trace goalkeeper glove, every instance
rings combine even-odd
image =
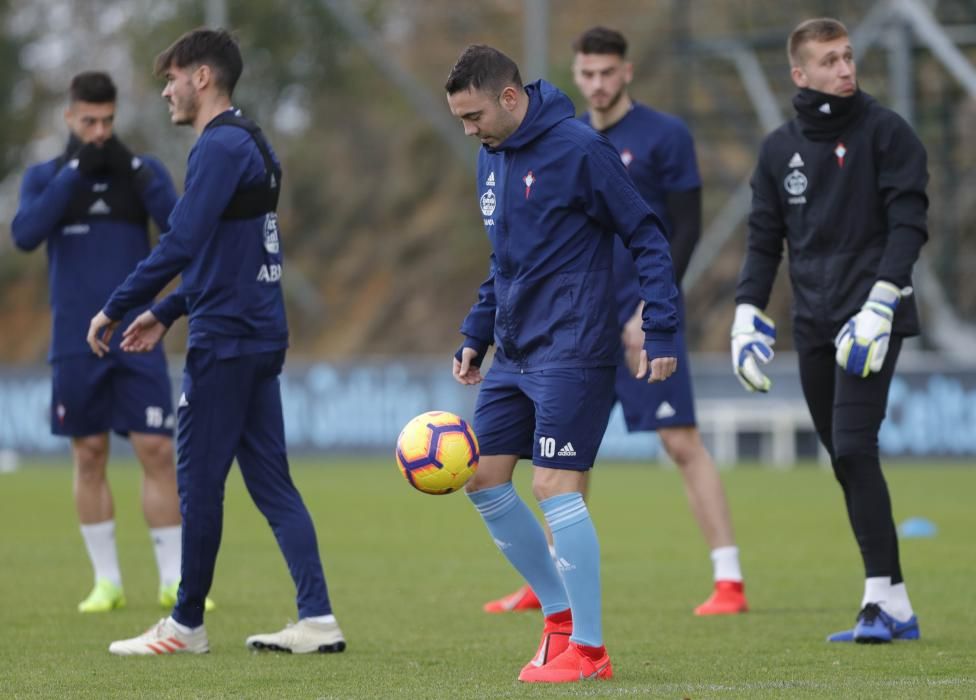
[[[871,372],[879,372],[883,366],[889,343],[894,313],[902,295],[902,291],[892,283],[878,280],[872,287],[868,299],[857,313],[842,327],[835,340],[836,360],[839,366],[848,374],[865,378]]]
[[[759,370],[759,363],[766,364],[773,359],[774,354],[771,347],[775,342],[776,333],[775,323],[758,308],[750,304],[739,304],[736,308],[731,334],[731,351],[733,368],[737,378],[746,390],[751,391],[768,392],[772,385],[772,381]]]

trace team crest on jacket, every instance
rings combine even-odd
[[[791,195],[795,197],[802,195],[806,190],[808,183],[808,179],[803,173],[798,170],[794,170],[784,179],[784,185],[787,192]]]
[[[627,169],[631,163],[634,159],[633,153],[628,149],[624,149],[620,154],[621,161]]]
[[[493,213],[496,207],[496,197],[493,190],[489,189],[480,197],[480,205],[483,216],[490,217]]]
[[[532,172],[531,169],[523,179],[526,186],[525,194],[525,198],[528,199],[532,185],[536,180]]]
[[[266,251],[270,254],[278,254],[280,250],[280,246],[277,216],[275,212],[270,212],[266,215],[264,227],[264,246]]]
[[[842,169],[844,165],[844,159],[847,151],[843,143],[839,142],[838,143],[834,150],[834,153],[837,159],[838,165]]]

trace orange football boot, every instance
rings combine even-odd
[[[568,683],[589,680],[607,680],[613,677],[612,666],[604,646],[596,647],[589,647],[570,642],[564,652],[541,667],[527,666],[519,676],[519,680],[525,682],[554,683]]]
[[[541,603],[529,585],[524,585],[516,591],[501,598],[487,602],[483,606],[484,611],[490,613],[499,613],[541,609]]]
[[[708,599],[694,610],[695,615],[701,616],[718,615],[730,615],[748,612],[748,606],[744,591],[744,584],[740,581],[720,580],[715,582],[714,591]]]
[[[544,617],[544,627],[539,647],[535,656],[522,669],[519,678],[530,669],[540,668],[564,652],[569,644],[569,638],[572,633],[572,620],[571,611],[567,609]]]

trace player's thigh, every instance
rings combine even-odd
[[[856,454],[875,454],[878,449],[878,434],[886,412],[889,391],[902,342],[902,336],[892,336],[884,364],[880,372],[870,373],[867,377],[851,376],[836,366],[833,417],[833,439],[836,456]]]
[[[114,367],[114,357],[99,358],[92,354],[67,356],[52,362],[51,430],[53,434],[74,437],[82,437],[106,433],[112,428],[112,406],[113,400],[111,383]]]
[[[247,415],[247,409],[253,383],[253,372],[246,358],[219,359],[214,351],[204,348],[191,347],[187,353],[177,412],[178,433],[177,442],[177,479],[181,497],[184,501],[201,500],[209,504],[222,499],[224,482],[237,451]]]
[[[823,344],[812,347],[797,348],[799,374],[803,395],[816,430],[822,442],[829,452],[833,452],[832,436],[835,377],[839,368],[836,363],[834,346],[830,344]]]
[[[534,403],[521,387],[521,380],[526,375],[489,369],[479,389],[472,425],[478,440],[481,456],[515,456],[525,459],[532,456],[535,415]]]
[[[172,402],[172,386],[165,356],[161,348],[148,353],[119,353],[112,377],[113,412],[113,430],[120,434],[138,433],[171,437],[175,423]]]
[[[696,424],[690,366],[684,344],[682,341],[678,346],[677,356],[678,362],[676,370],[668,379],[662,382],[649,383],[644,379],[636,379],[622,363],[616,368],[615,391],[622,408],[628,432],[653,431],[671,427],[690,427]]]
[[[284,360],[285,350],[257,354],[253,358],[256,364],[254,384],[237,453],[238,462],[246,485],[256,502],[262,494],[293,489],[288,466],[279,376]]]
[[[535,405],[535,432],[533,438],[533,464],[540,467],[580,471],[586,471],[592,467],[605,432],[615,398],[614,389],[615,368],[611,367],[571,368],[544,370],[524,375],[523,386]]]

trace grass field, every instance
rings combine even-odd
[[[924,515],[939,525],[938,537],[903,541],[902,552],[912,598],[921,622],[923,640],[876,647],[825,644],[824,635],[852,624],[863,583],[858,555],[843,512],[839,489],[827,472],[813,466],[785,472],[741,468],[725,474],[753,611],[737,618],[696,619],[690,611],[710,590],[710,562],[686,505],[677,473],[633,465],[603,465],[598,469],[591,507],[602,542],[605,634],[616,675],[612,681],[569,687],[526,687],[514,679],[534,651],[541,623],[535,613],[490,617],[479,611],[483,600],[510,591],[517,582],[463,494],[435,498],[412,491],[390,461],[297,460],[293,472],[316,521],[335,609],[350,646],[343,655],[252,655],[242,644],[247,634],[278,629],[295,616],[292,585],[270,531],[249,500],[236,470],[228,485],[223,543],[212,593],[219,608],[207,617],[211,654],[160,658],[115,658],[106,653],[110,640],[135,635],[165,614],[155,603],[156,567],[138,507],[138,471],[131,465],[114,465],[111,474],[116,500],[119,544],[128,608],[102,616],[80,616],[74,607],[90,588],[90,571],[75,521],[67,465],[31,465],[0,477],[0,697],[183,698],[356,698],[715,697],[976,698],[976,546],[976,469],[933,465],[896,466],[888,470],[898,519]],[[519,474],[520,492],[527,494],[528,467]]]

